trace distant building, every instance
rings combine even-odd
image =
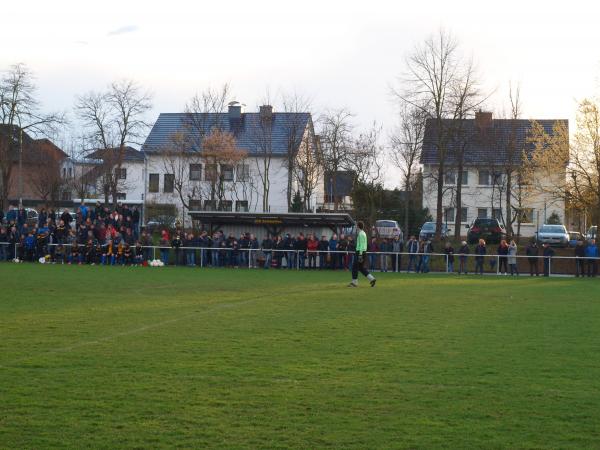
[[[0,155],[3,167],[9,175],[6,181],[2,179],[1,192],[5,186],[7,191],[2,193],[3,199],[15,207],[21,199],[24,206],[36,207],[49,203],[57,203],[60,197],[60,192],[64,184],[62,178],[62,165],[69,156],[47,138],[35,139],[26,132],[15,126],[0,125]]]
[[[513,211],[506,211],[506,178],[504,171],[508,164],[515,164],[524,152],[533,152],[533,145],[527,142],[527,137],[532,125],[532,120],[493,119],[491,112],[477,112],[475,119],[463,120],[461,124],[462,139],[449,139],[446,152],[443,199],[443,216],[446,223],[454,225],[457,212],[464,227],[477,218],[496,218],[502,223],[506,224],[508,219],[518,216],[521,222],[520,231],[521,236],[532,236],[540,225],[555,211],[564,222],[565,212],[564,202],[541,192],[529,192],[519,200],[511,200]],[[436,144],[439,131],[437,123],[433,120],[427,120],[421,159],[423,167],[423,207],[427,208],[435,219],[437,208],[437,171],[439,163],[439,154]],[[457,168],[460,162],[457,156],[463,152],[462,199],[460,206],[456,204]],[[544,128],[545,132],[551,135],[555,124],[560,121],[568,128],[568,120],[535,120]],[[546,183],[557,183],[566,176],[565,172],[556,174],[554,179],[545,180]],[[457,125],[451,120],[445,120],[442,125],[448,129],[456,129]],[[517,223],[513,223],[514,234]],[[514,157],[515,151],[519,158]]]
[[[299,192],[304,201],[306,211],[314,211],[318,203],[323,203],[323,173],[317,162],[309,158],[318,144],[310,113],[274,112],[270,105],[261,106],[259,112],[244,113],[240,104],[232,102],[225,113],[188,114],[184,113],[161,113],[142,147],[145,157],[144,182],[146,203],[175,204],[180,212],[180,216],[186,218],[184,203],[192,211],[270,212],[285,213],[289,212],[288,190],[293,194]],[[232,135],[235,139],[235,146],[246,155],[233,161],[214,155],[208,158],[203,151],[204,139],[216,130]]]
[[[324,178],[324,202],[316,207],[322,211],[347,211],[352,210],[353,206],[351,196],[355,177],[355,173],[350,171],[338,171],[334,172],[326,172]]]
[[[145,157],[143,153],[127,145],[122,151],[117,148],[99,149],[86,153],[84,157],[76,159],[70,159],[67,167],[73,177],[71,194],[71,198],[76,204],[82,201],[89,203],[99,201],[104,203],[108,193],[109,204],[113,200],[105,181],[107,173],[114,174],[118,181],[118,191],[117,198],[119,202],[132,205],[142,205],[144,201],[144,181]]]

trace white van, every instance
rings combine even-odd
[[[388,239],[392,239],[398,237],[402,242],[403,238],[403,233],[397,221],[393,220],[377,220],[375,223],[375,231],[378,237]]]

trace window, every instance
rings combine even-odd
[[[244,200],[237,200],[236,203],[236,212],[248,212],[248,201]]]
[[[501,208],[492,208],[492,218],[499,220],[497,221],[502,221],[502,212]]]
[[[464,186],[468,185],[468,174],[469,174],[468,170],[463,170],[462,175],[462,180],[461,184]]]
[[[487,208],[478,208],[478,210],[477,217],[479,218],[483,218],[483,219],[487,218]]]
[[[202,208],[202,201],[200,200],[193,200],[193,199],[189,201],[189,210],[192,211],[200,211]]]
[[[534,209],[530,208],[523,208],[517,213],[519,214],[519,218],[521,223],[533,223],[534,211]]]
[[[173,193],[174,191],[174,186],[175,178],[174,174],[164,174],[163,184],[163,192],[166,193]]]
[[[127,177],[127,169],[125,168],[115,168],[115,174],[117,179],[126,179]]]
[[[455,215],[455,209],[451,207],[447,208],[445,208],[444,213],[444,221],[447,223],[454,223]]]
[[[218,173],[216,164],[206,164],[205,169],[205,180],[213,182],[217,181],[218,176],[217,178]]]
[[[214,200],[205,200],[204,203],[204,210],[207,211],[215,211],[216,209],[216,201]]]
[[[219,210],[222,211],[232,211],[232,201],[230,200],[221,200],[219,206],[220,206]]]
[[[444,175],[444,184],[449,185],[455,185],[456,183],[456,173],[453,171],[447,171]]]
[[[73,177],[73,173],[72,168],[68,168],[68,177],[71,178]]]
[[[66,168],[63,168],[62,171],[62,177],[65,178],[66,178]]]
[[[490,185],[490,172],[487,170],[479,170],[479,180],[478,184],[481,185]]]
[[[61,201],[68,201],[72,200],[72,196],[71,191],[67,190],[61,192]]]
[[[117,193],[117,200],[126,200],[126,193]]]
[[[501,173],[495,172],[493,173],[492,174],[493,184],[497,186],[501,186],[503,181],[503,178]]]
[[[190,181],[200,181],[202,176],[202,164],[190,164],[189,171],[189,177]]]
[[[155,173],[151,173],[150,175],[149,173],[149,192],[152,193],[158,193],[159,191],[159,174]]]
[[[223,181],[233,181],[234,179],[234,169],[232,165],[228,165],[224,164],[222,165],[221,166],[221,174]]]
[[[461,222],[468,222],[468,208],[464,207],[462,208],[461,209]]]
[[[243,182],[245,181],[249,181],[250,179],[250,174],[249,165],[247,164],[238,164],[236,169],[237,175],[237,181]]]

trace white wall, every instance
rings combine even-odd
[[[225,199],[233,201],[234,212],[236,200],[247,200],[250,212],[263,212],[263,184],[260,174],[263,170],[261,158],[250,157],[243,163],[249,165],[250,177],[249,182],[238,182],[226,183],[226,190]],[[164,177],[169,165],[165,168],[164,158],[158,154],[147,154],[145,181],[139,185],[146,188],[146,201],[150,202],[175,204],[181,214],[183,206],[178,192],[164,193]],[[288,212],[287,197],[287,176],[286,159],[282,157],[272,157],[269,172],[269,202],[270,212]],[[193,192],[199,193],[193,197],[203,202],[210,199],[208,192],[211,183],[205,181],[189,181],[189,168],[184,178],[186,186],[185,196]],[[149,174],[159,174],[159,193],[149,193]],[[190,217],[183,217],[187,224]],[[204,172],[201,177],[204,179]],[[203,163],[203,172],[205,167]]]
[[[119,191],[126,194],[125,200],[138,201],[143,201],[144,199],[145,188],[144,163],[143,161],[138,162],[124,161],[121,166],[127,170],[127,178],[122,181],[122,186]]]
[[[478,215],[478,208],[487,208],[487,217],[492,217],[492,196],[493,198],[493,208],[502,208],[503,217],[506,218],[505,203],[505,195],[491,186],[479,185],[479,170],[475,167],[468,167],[468,184],[462,186],[462,207],[467,207],[467,220],[463,222],[462,236],[466,234],[466,225],[470,224]],[[521,236],[532,237],[538,228],[538,220],[540,226],[555,211],[564,223],[565,211],[564,201],[553,199],[549,194],[535,193],[530,193],[522,206],[526,208],[533,208],[533,222],[521,225]],[[423,207],[428,209],[435,220],[437,207],[437,166],[425,165],[423,172]],[[443,207],[454,207],[454,190],[449,186],[445,186],[443,200]],[[454,221],[447,225],[453,230]],[[512,226],[516,234],[516,221]],[[548,185],[554,180],[547,180]],[[517,203],[513,201],[513,208]]]

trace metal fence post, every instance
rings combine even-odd
[[[252,254],[252,250],[250,247],[248,250],[248,256],[247,254],[248,260],[248,267],[250,270],[251,266]]]

